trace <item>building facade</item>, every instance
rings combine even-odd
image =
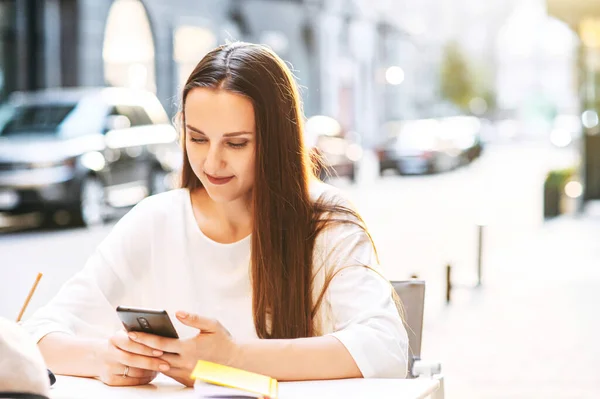
[[[155,92],[171,116],[177,111],[181,86],[195,65],[208,50],[228,40],[242,40],[268,44],[291,65],[301,87],[305,113],[308,117],[319,114],[334,117],[366,147],[374,146],[384,138],[383,124],[391,120],[421,118],[440,116],[439,72],[443,45],[449,38],[474,37],[472,33],[463,34],[462,27],[473,25],[472,20],[456,24],[467,4],[442,0],[168,0],[0,0],[0,101],[14,90],[29,90],[47,87],[115,85],[145,88]],[[486,14],[472,17],[484,26]],[[490,13],[498,14],[497,10],[485,9]],[[392,79],[387,75],[391,69],[394,73]]]
[[[155,92],[171,115],[177,111],[181,86],[194,66],[208,50],[228,40],[242,40],[268,44],[291,65],[300,85],[306,116],[325,114],[339,119],[346,130],[354,132],[367,147],[377,142],[381,124],[387,119],[403,115],[393,102],[409,101],[400,91],[391,92],[383,77],[387,66],[401,61],[400,31],[389,18],[391,2],[356,0],[128,0],[0,0],[0,101],[14,90],[30,90],[48,87],[113,85],[145,88]]]
[[[155,92],[172,115],[175,111],[177,94],[189,72],[208,50],[228,40],[255,40],[261,36],[256,26],[260,16],[252,14],[253,10],[249,3],[262,3],[253,1],[207,0],[200,1],[184,0],[11,0],[0,0],[0,89],[3,97],[13,90],[29,90],[48,87],[114,85],[145,88]],[[287,21],[291,28],[299,25],[303,17],[296,12],[288,12]],[[263,10],[280,13],[278,1],[263,2]],[[288,8],[301,7],[301,2],[285,2]],[[274,14],[269,18],[262,18],[264,23],[276,19]],[[288,52],[296,54],[292,46]]]
[[[547,0],[546,3],[549,14],[567,23],[573,31],[577,32],[580,39],[578,69],[578,90],[580,97],[581,120],[583,132],[581,165],[579,173],[584,186],[582,206],[588,200],[600,200],[600,61],[600,3],[596,1],[580,0]]]

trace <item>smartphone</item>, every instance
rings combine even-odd
[[[170,318],[165,310],[155,309],[141,308],[118,306],[116,309],[118,316],[122,322],[127,332],[143,332],[169,338],[179,338]]]

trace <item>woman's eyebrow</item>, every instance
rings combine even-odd
[[[251,135],[254,133],[247,131],[239,131],[237,132],[232,132],[224,134],[223,137],[233,137],[245,135]]]
[[[252,135],[253,133],[249,131],[238,131],[236,132],[232,132],[224,134],[223,137],[229,137],[227,138],[245,135]],[[205,133],[199,129],[192,126],[188,124],[186,124],[186,128],[190,130],[199,134],[205,135]]]
[[[203,132],[199,129],[192,126],[188,124],[186,124],[186,129],[188,129],[192,131],[197,133],[205,135],[204,134],[204,132]]]

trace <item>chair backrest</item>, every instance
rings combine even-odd
[[[415,359],[420,359],[424,311],[425,289],[425,281],[413,279],[405,281],[393,281],[392,284],[402,303],[404,311],[404,322],[407,332],[409,340],[409,373],[412,377],[412,365]]]

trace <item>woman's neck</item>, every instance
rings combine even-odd
[[[192,204],[197,223],[205,235],[216,241],[224,243],[229,243],[238,241],[251,234],[253,222],[251,199],[250,195],[246,198],[224,203],[214,202],[203,188],[199,188],[192,192]]]

